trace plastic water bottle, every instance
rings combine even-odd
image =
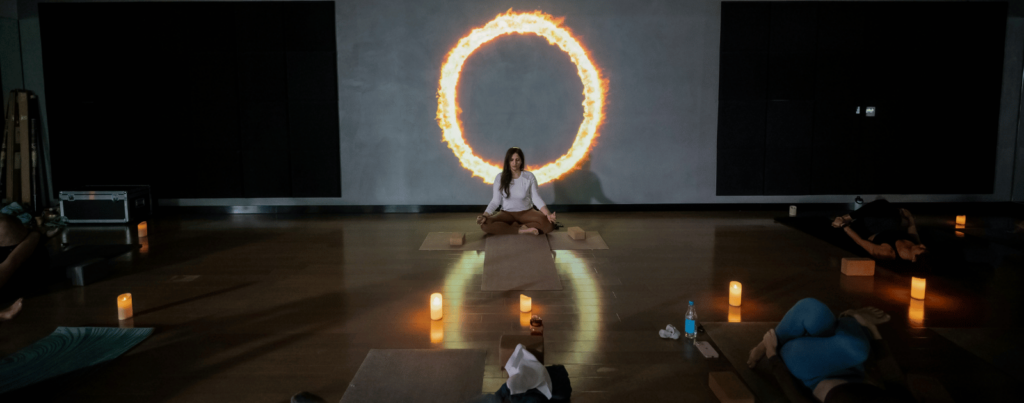
[[[693,301],[689,301],[689,305],[685,317],[685,337],[692,339],[696,339],[696,324],[697,316],[694,305]]]

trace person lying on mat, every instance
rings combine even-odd
[[[0,303],[10,301],[19,295],[12,295],[18,292],[25,292],[26,288],[39,287],[43,286],[45,274],[43,271],[48,267],[48,254],[44,247],[40,246],[45,235],[39,231],[30,230],[17,218],[4,214],[0,214],[0,271]]]
[[[837,228],[842,228],[857,244],[863,248],[874,258],[880,260],[887,260],[900,259],[916,263],[918,257],[927,252],[927,248],[921,243],[913,217],[908,210],[899,208],[885,200],[877,200],[865,205],[861,208],[843,216],[835,218],[831,226]],[[903,221],[907,221],[908,225],[904,226]]]
[[[555,213],[549,211],[539,194],[537,180],[531,172],[525,170],[526,164],[522,149],[513,146],[506,152],[503,171],[494,179],[492,199],[483,214],[478,216],[476,221],[484,232],[491,234],[531,234],[536,235],[549,233],[554,229]],[[494,214],[499,205],[503,208],[501,212]],[[540,211],[532,209],[536,206]]]
[[[752,349],[747,364],[752,369],[762,357],[767,357],[772,373],[789,400],[795,403],[810,403],[816,400],[825,403],[854,402],[910,402],[915,400],[907,387],[904,375],[891,355],[876,326],[888,321],[891,317],[880,310],[871,307],[845,311],[836,318],[825,304],[813,298],[806,298],[796,303],[785,315],[780,323],[765,334],[762,341]],[[873,366],[880,378],[881,383],[866,375],[865,363]]]

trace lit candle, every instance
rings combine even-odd
[[[532,312],[532,298],[522,294],[520,296],[520,312]]]
[[[138,223],[138,235],[140,238],[149,236],[148,235],[148,226],[146,221],[145,221]]]
[[[912,277],[911,292],[911,296],[913,299],[922,300],[925,298],[926,283],[926,279],[922,278]]]
[[[731,281],[729,289],[729,305],[736,307],[742,306],[741,305],[742,286],[740,282],[736,281]]]
[[[741,307],[735,306],[730,306],[728,313],[728,322],[736,323],[741,322]]]
[[[439,293],[433,293],[430,298],[431,319],[436,321],[442,319],[442,295]]]
[[[961,229],[965,228],[966,220],[966,216],[964,215],[959,215],[957,216],[956,217],[956,227],[957,229]]]
[[[430,338],[431,343],[436,344],[443,342],[444,334],[444,328],[443,321],[431,321]]]
[[[923,326],[924,316],[924,301],[916,299],[911,299],[909,308],[908,317],[911,325],[918,327]]]
[[[123,320],[128,319],[133,317],[132,295],[129,293],[125,293],[117,296],[118,319]]]

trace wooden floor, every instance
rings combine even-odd
[[[145,250],[120,259],[112,278],[83,287],[63,287],[26,300],[23,312],[0,328],[0,354],[9,354],[51,333],[58,326],[118,326],[115,295],[133,293],[136,327],[155,327],[154,336],[114,361],[47,388],[48,400],[84,402],[281,402],[303,389],[338,402],[369,349],[483,349],[489,351],[481,391],[494,392],[505,381],[498,364],[497,342],[502,334],[529,333],[518,311],[519,294],[480,291],[484,252],[418,251],[428,231],[478,231],[471,214],[390,214],[386,215],[244,215],[168,218],[151,221]],[[892,313],[893,321],[882,328],[904,370],[935,374],[959,401],[970,401],[979,387],[1001,396],[1019,378],[967,352],[928,328],[1019,329],[1024,311],[1021,294],[1022,249],[1003,246],[989,273],[929,277],[924,323],[908,321],[910,275],[880,269],[872,281],[851,283],[839,273],[839,260],[852,254],[772,221],[771,212],[675,212],[671,213],[559,213],[562,223],[600,232],[610,250],[554,252],[564,290],[530,292],[535,312],[545,320],[546,364],[564,364],[571,376],[574,402],[673,401],[716,402],[707,385],[708,369],[729,367],[728,361],[704,359],[691,344],[658,338],[657,331],[671,323],[681,328],[687,301],[694,301],[701,322],[728,321],[727,286],[732,279],[743,283],[742,321],[778,321],[791,305],[804,297],[816,297],[837,311],[870,304]],[[71,227],[63,236],[69,244],[139,242],[122,228]],[[446,309],[442,323],[429,320],[428,295],[443,292]],[[951,219],[921,217],[919,225],[952,226]],[[983,235],[986,228],[967,229]]]

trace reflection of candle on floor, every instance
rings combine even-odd
[[[741,307],[735,306],[730,306],[728,313],[728,322],[732,322],[734,323],[741,322]]]
[[[138,224],[138,235],[140,238],[149,236],[148,235],[148,225],[146,221],[143,221]]]
[[[131,293],[125,293],[117,296],[118,319],[121,320],[132,318],[133,314],[132,297]]]
[[[731,281],[729,289],[729,304],[732,306],[737,307],[741,306],[741,302],[742,286],[740,282],[736,281]]]
[[[529,328],[530,326],[530,322],[532,315],[531,313],[525,312],[521,312],[520,315],[520,323],[521,327],[525,328]]]
[[[141,246],[139,250],[140,254],[148,254],[149,248],[148,241],[148,237],[142,237],[144,238],[140,238],[140,242]]]
[[[911,299],[909,308],[908,317],[911,325],[917,327],[923,326],[924,316],[924,301],[917,299]]]
[[[966,220],[966,216],[964,215],[959,215],[957,216],[956,217],[956,227],[957,229],[961,229],[965,228]]]
[[[911,297],[915,299],[922,300],[925,298],[926,279],[922,278],[912,277],[911,292]]]
[[[958,238],[964,238],[965,236],[965,234],[963,232],[959,231],[955,231],[955,236]]]
[[[430,305],[431,319],[436,321],[442,319],[442,295],[439,293],[433,293],[430,298]]]
[[[431,320],[430,339],[431,343],[436,344],[443,342],[444,334],[444,328],[443,321]]]
[[[532,298],[521,294],[520,297],[520,311],[523,312],[530,312],[532,309]]]

